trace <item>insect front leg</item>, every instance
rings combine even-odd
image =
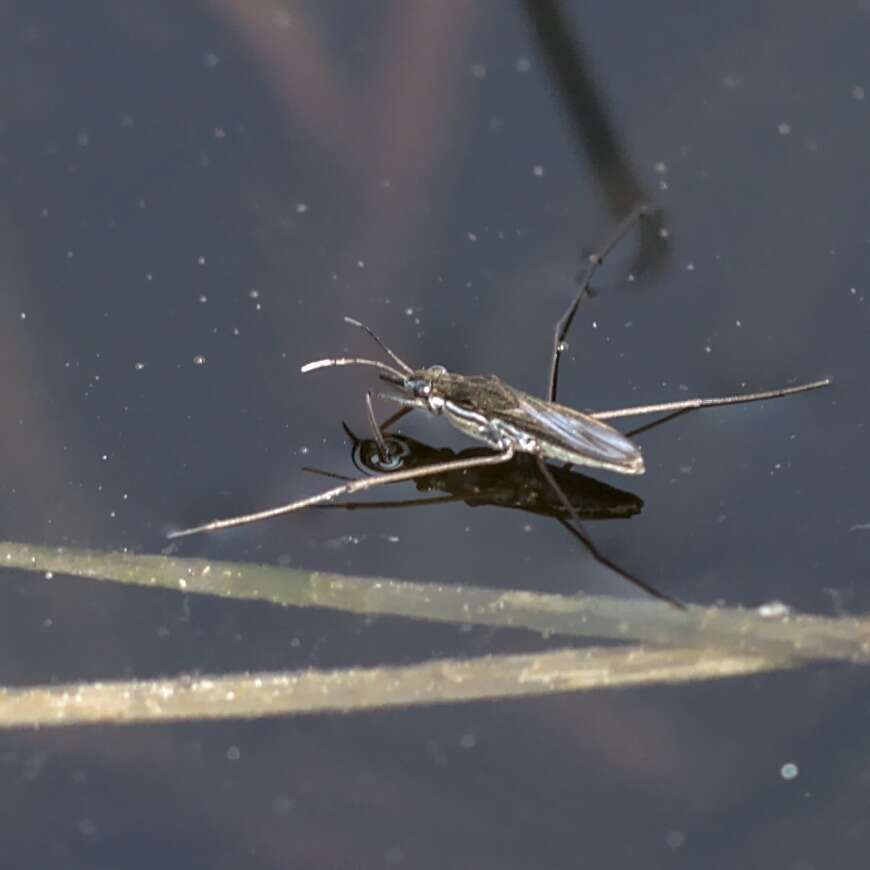
[[[367,414],[372,433],[377,446],[378,456],[382,465],[386,464],[388,460],[388,451],[386,442],[382,431],[376,420],[372,403],[372,396],[371,391],[366,391],[366,404]]]
[[[379,399],[392,402],[410,410],[417,409],[425,410],[431,412],[429,404],[425,401],[417,398],[413,399],[388,393],[380,393],[375,393],[375,397]]]
[[[373,408],[371,391],[366,392],[366,406],[368,419],[377,451],[377,464],[381,471],[392,471],[400,467],[402,457],[405,452],[395,439],[385,434],[387,429],[416,408],[412,407],[404,407],[392,415],[382,424],[378,424]],[[361,442],[349,429],[346,424],[343,424],[344,429],[354,443],[354,452],[361,446]],[[360,467],[361,472],[366,470]]]

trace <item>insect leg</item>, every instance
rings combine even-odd
[[[388,468],[393,459],[390,445],[385,434],[387,429],[416,408],[412,407],[402,408],[391,416],[382,424],[378,424],[374,421],[373,410],[371,406],[371,394],[367,392],[367,402],[370,422],[377,442],[379,434],[383,443],[378,445],[378,460],[383,468]],[[353,462],[362,473],[368,473],[373,469],[361,467],[356,458],[357,452],[364,442],[349,427],[346,421],[342,421],[342,428],[353,443]],[[346,477],[340,479],[351,480],[352,478]],[[312,470],[307,467],[302,470]]]
[[[255,522],[283,515],[312,506],[329,502],[340,496],[370,489],[380,485],[411,480],[421,477],[478,466],[493,465],[509,461],[514,455],[515,451],[513,445],[508,445],[502,452],[480,457],[437,463],[427,466],[376,475],[371,477],[353,480],[319,494],[307,497],[290,503],[248,514],[212,521],[199,526],[170,532],[166,537],[173,539],[198,533],[232,527]]]
[[[323,509],[344,509],[348,510],[399,507],[406,507],[431,504],[453,502],[462,500],[461,496],[457,495],[436,496],[436,497],[391,501],[343,502],[322,504],[313,506]],[[355,479],[343,474],[303,465],[302,470],[309,473],[316,474],[336,480],[351,482]],[[380,427],[382,432],[395,422],[399,418],[414,409],[402,409],[391,417]],[[354,451],[359,447],[360,440],[349,428],[347,424],[343,421],[342,426],[349,438],[353,441],[355,446]],[[370,469],[363,466],[354,458],[354,463],[360,472],[369,473]]]
[[[386,445],[386,441],[384,433],[406,415],[420,406],[415,403],[399,409],[382,423],[378,424],[375,417],[372,404],[372,394],[368,390],[366,399],[369,421],[379,447],[379,456],[382,462],[387,462],[389,450]],[[347,425],[343,423],[345,430],[355,442],[359,441],[348,429]],[[381,394],[377,395],[382,398]]]
[[[338,473],[316,468],[309,466],[303,466],[301,470],[310,473],[333,479],[347,482],[351,482],[356,479],[349,476]]]
[[[399,508],[436,504],[449,503],[461,501],[461,495],[449,495],[393,501],[343,502],[321,504],[313,506],[322,509],[342,509],[349,510]],[[338,473],[305,466],[301,470],[332,479],[350,482],[355,479]]]
[[[372,404],[372,396],[371,391],[366,391],[366,406],[368,418],[377,447],[379,460],[383,466],[388,462],[388,451],[381,427],[378,425]]]
[[[602,554],[598,550],[583,528],[580,518],[576,510],[569,500],[542,458],[536,457],[541,474],[548,483],[568,513],[572,522],[559,518],[560,523],[579,540],[583,543],[596,561],[613,571],[648,594],[681,610],[686,610],[685,605],[637,577],[624,570]]]
[[[611,236],[599,250],[588,257],[587,264],[580,280],[580,288],[573,301],[557,323],[554,330],[553,350],[548,381],[547,397],[550,402],[556,402],[559,364],[564,342],[582,298],[588,289],[594,272],[602,265],[607,255],[640,219],[652,212],[647,204],[639,204],[618,225]]]
[[[627,438],[634,439],[635,437],[687,413],[690,409],[681,409],[665,415],[665,416],[624,433]]]
[[[560,524],[586,546],[590,553],[597,562],[610,569],[633,585],[655,598],[682,611],[686,611],[686,605],[662,592],[655,587],[620,567],[614,562],[602,554],[582,528],[578,528],[573,524],[559,517]]]
[[[418,408],[424,410],[429,411],[429,407],[427,403],[420,399],[412,399],[388,393],[376,393],[375,397],[386,401],[390,401],[403,406],[408,411]],[[395,422],[393,418],[390,419]]]
[[[391,416],[380,425],[381,431],[384,432],[396,423],[403,417],[414,409],[414,407],[405,407],[407,408],[402,408]]]
[[[674,412],[690,410],[700,408],[745,403],[778,398],[823,387],[831,384],[831,379],[827,378],[802,385],[755,393],[714,398],[700,398],[657,404],[646,405],[601,412],[593,412],[588,415],[599,420],[611,419],[619,417],[664,412]]]
[[[375,509],[380,510],[392,508],[404,508],[447,503],[454,503],[462,500],[461,496],[455,495],[445,495],[426,498],[420,498],[392,501],[381,501],[357,502],[343,501],[314,506],[319,509],[371,510]],[[311,471],[315,469],[305,469]]]

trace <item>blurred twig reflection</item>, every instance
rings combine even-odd
[[[368,615],[392,615],[421,620],[508,627],[552,635],[603,639],[640,644],[619,648],[564,649],[520,656],[490,656],[468,660],[437,660],[405,667],[171,678],[164,680],[15,688],[0,691],[0,727],[250,716],[360,709],[698,680],[792,667],[820,659],[870,663],[870,625],[865,618],[837,619],[790,614],[781,607],[758,611],[690,606],[685,613],[649,601],[625,601],[603,597],[543,595],[530,592],[364,578],[255,565],[45,547],[0,542],[0,563],[8,568],[69,576],[240,599],[255,599],[285,606],[326,608]]]

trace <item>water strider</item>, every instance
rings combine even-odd
[[[423,467],[406,468],[346,482],[321,493],[261,511],[218,520],[167,534],[170,539],[260,521],[331,501],[339,497],[385,485],[428,476],[509,462],[517,453],[533,456],[538,470],[577,527],[581,519],[547,464],[548,460],[634,475],[644,473],[643,455],[632,440],[604,421],[620,417],[658,413],[676,414],[693,409],[778,398],[823,387],[831,382],[827,378],[801,385],[748,394],[684,400],[594,412],[580,412],[555,402],[559,363],[567,332],[595,271],[610,250],[648,210],[642,205],[627,216],[604,246],[590,258],[577,295],[555,327],[547,399],[539,398],[511,387],[493,375],[467,375],[452,373],[439,364],[415,369],[400,358],[369,327],[348,316],[344,321],[367,332],[393,363],[358,357],[325,358],[302,365],[302,373],[335,366],[362,365],[378,369],[380,379],[394,387],[397,392],[377,394],[381,398],[401,405],[401,414],[417,408],[445,418],[456,428],[493,448],[494,453],[439,462]],[[650,593],[680,607],[678,602],[642,583]]]

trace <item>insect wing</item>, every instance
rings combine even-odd
[[[637,446],[623,434],[609,425],[568,407],[548,402],[518,391],[516,409],[498,415],[522,435],[533,438],[537,442],[538,452],[546,458],[557,459],[580,465],[603,468],[625,474],[639,474],[644,472],[643,458]]]

